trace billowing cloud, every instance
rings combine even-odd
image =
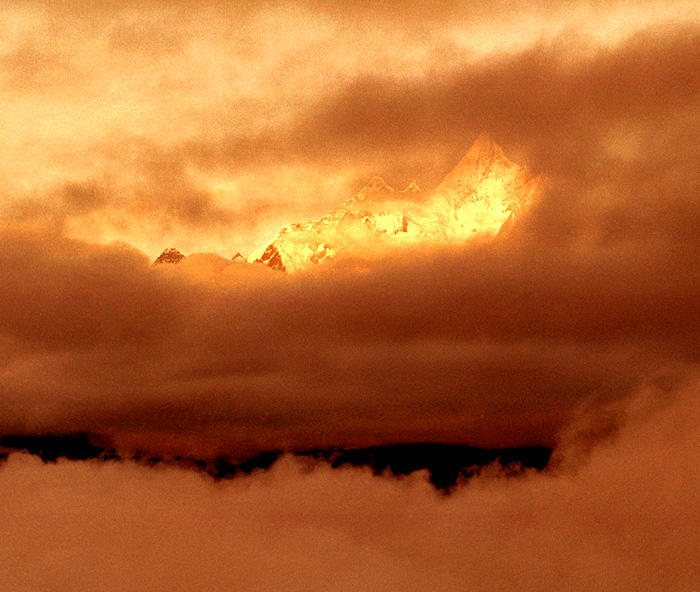
[[[0,466],[2,589],[148,588],[161,589],[528,589],[691,589],[697,579],[697,381],[700,352],[700,212],[698,168],[700,26],[695,2],[537,2],[517,11],[511,2],[392,3],[262,2],[25,2],[10,0],[0,13],[0,436],[87,434],[94,446],[163,457],[240,460],[265,450],[287,451],[434,442],[494,447],[554,446],[553,464],[546,472],[502,480],[494,468],[442,498],[417,474],[401,480],[382,479],[356,468],[331,469],[286,455],[267,472],[219,483],[172,465],[60,460],[56,465],[13,452]],[[444,177],[480,131],[492,135],[512,160],[549,179],[543,197],[499,240],[389,254],[361,253],[292,276],[230,258],[262,246],[291,221],[320,217],[353,194],[375,173],[400,188],[414,179],[428,191]],[[166,246],[189,255],[177,265],[150,265]]]
[[[571,590],[691,590],[698,578],[698,459],[697,446],[699,415],[697,384],[675,390],[671,399],[651,392],[639,393],[625,409],[630,422],[615,440],[596,450],[579,471],[562,470],[505,480],[488,470],[448,497],[439,496],[419,473],[400,481],[377,478],[365,470],[316,467],[286,458],[269,472],[215,484],[193,472],[172,468],[153,469],[133,464],[59,461],[56,465],[41,465],[37,459],[17,454],[0,466],[3,527],[0,532],[5,589],[46,589],[67,590],[94,587],[127,590],[147,585],[154,590],[298,589],[404,590],[407,586],[440,591],[468,587],[472,590],[565,588]]]
[[[123,2],[106,8],[87,1],[71,5],[12,2],[3,9],[7,17],[0,57],[3,63],[2,138],[3,218],[26,217],[64,223],[69,235],[95,242],[128,241],[154,256],[168,245],[185,251],[250,252],[292,220],[319,216],[357,191],[372,174],[384,175],[392,185],[405,186],[414,178],[428,190],[442,178],[480,130],[492,134],[514,159],[548,174],[576,175],[574,187],[588,171],[601,177],[609,160],[629,161],[676,142],[673,134],[696,126],[697,19],[691,3],[576,3],[564,9],[556,3],[540,2],[521,13],[504,3],[486,9],[473,2],[428,7],[415,2],[381,10],[351,2],[339,8],[321,3],[208,3],[195,9],[187,4]],[[69,198],[77,186],[100,198],[89,211]]]
[[[91,245],[17,226],[4,228],[0,261],[8,281],[1,292],[6,359],[3,375],[4,431],[26,433],[85,431],[166,454],[246,454],[263,449],[369,445],[416,441],[441,441],[486,446],[554,444],[579,407],[593,400],[608,403],[646,384],[677,384],[696,365],[699,351],[694,328],[698,319],[697,247],[692,234],[678,231],[678,214],[648,219],[645,203],[622,194],[617,212],[637,231],[612,226],[603,236],[591,232],[592,221],[602,216],[598,202],[583,195],[572,205],[567,196],[553,190],[512,235],[498,242],[408,253],[392,258],[340,262],[292,277],[261,266],[201,255],[172,266],[151,267],[146,257],[128,247]],[[667,209],[684,212],[683,226],[698,218],[685,193],[668,197]],[[560,210],[567,223],[563,237],[551,216]]]

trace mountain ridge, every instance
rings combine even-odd
[[[544,182],[544,177],[532,175],[527,168],[514,163],[506,157],[501,147],[486,134],[482,132],[455,167],[432,192],[424,193],[414,180],[404,191],[396,191],[379,176],[374,177],[354,196],[321,218],[292,223],[281,230],[277,237],[251,254],[246,261],[266,264],[276,270],[294,272],[346,255],[356,254],[369,246],[375,251],[412,245],[465,242],[476,237],[495,236],[540,195]]]
[[[405,189],[397,191],[380,176],[373,176],[360,191],[320,218],[294,222],[284,227],[273,240],[264,244],[246,258],[237,252],[231,261],[261,263],[275,270],[292,273],[347,256],[368,257],[401,248],[463,243],[478,238],[491,238],[510,229],[521,212],[537,200],[544,186],[545,177],[532,175],[528,169],[509,160],[501,147],[483,132],[477,138],[462,158],[433,191],[424,192],[414,179]],[[185,258],[178,250],[171,248],[165,250],[153,263],[176,263]]]

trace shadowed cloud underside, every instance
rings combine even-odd
[[[692,591],[700,580],[698,449],[700,362],[700,144],[700,21],[695,1],[456,2],[238,2],[44,1],[6,0],[0,7],[0,435],[0,592],[58,590],[173,591],[455,590]],[[472,449],[552,451],[545,470],[518,470],[492,463],[459,476],[477,453]],[[503,199],[506,185],[526,192],[541,180],[525,208]],[[187,255],[174,264],[153,264],[164,248]],[[252,254],[287,272],[246,261]]]

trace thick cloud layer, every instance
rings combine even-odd
[[[368,445],[428,440],[490,446],[553,444],[580,406],[620,398],[643,383],[676,385],[697,362],[699,309],[697,143],[694,30],[686,28],[664,38],[647,32],[622,45],[565,63],[552,49],[541,48],[478,65],[464,78],[435,79],[433,89],[467,87],[475,121],[504,135],[509,130],[524,161],[551,179],[545,196],[502,241],[453,249],[405,253],[382,260],[348,261],[294,278],[211,255],[192,256],[174,268],[151,268],[145,255],[125,246],[97,246],[65,238],[66,227],[37,224],[47,212],[70,217],[70,212],[100,212],[112,198],[97,187],[69,186],[57,202],[39,206],[40,216],[2,227],[0,265],[7,280],[0,291],[4,350],[2,430],[7,433],[88,432],[134,447],[175,454],[242,454],[267,448]],[[326,130],[324,153],[353,152],[352,134],[370,121],[356,106],[370,103],[378,117],[387,119],[382,103],[402,110],[388,139],[411,136],[409,112],[415,110],[415,120],[433,116],[427,106],[456,92],[435,92],[415,104],[413,91],[403,106],[392,85],[371,94],[343,91],[342,99],[323,100],[317,112],[318,128]],[[187,159],[177,166],[154,167],[141,183],[143,197],[124,200],[124,208],[147,217],[150,207],[163,207],[163,218],[181,224],[187,212],[158,203],[163,186],[174,187]],[[177,198],[194,213],[186,224],[197,227],[196,215],[215,205],[193,189]],[[527,98],[517,116],[506,108],[509,96]],[[528,94],[536,80],[552,82]],[[215,223],[226,226],[228,218],[221,213]]]
[[[567,211],[567,197],[554,190],[510,236],[495,242],[427,252],[402,252],[395,258],[344,261],[291,277],[262,266],[228,261],[213,255],[193,256],[176,265],[152,267],[144,256],[128,247],[91,245],[17,226],[4,227],[0,243],[0,264],[7,281],[0,292],[4,356],[2,429],[6,433],[86,432],[164,454],[243,454],[263,449],[369,445],[417,441],[438,441],[497,447],[534,444],[553,445],[580,405],[608,404],[646,383],[673,389],[697,363],[699,351],[695,328],[700,319],[697,244],[682,228],[699,220],[685,193],[668,197],[668,209],[682,208],[686,218],[677,229],[678,216],[648,220],[644,202],[621,196],[617,206],[634,231],[611,224],[604,236],[591,231],[592,220],[603,215],[595,202],[581,197],[576,216]],[[552,229],[551,212],[563,211],[568,227]]]
[[[87,0],[75,3],[9,2],[3,5],[1,118],[3,218],[29,220],[65,230],[68,235],[96,242],[124,240],[155,256],[168,245],[189,252],[250,253],[290,221],[319,216],[354,193],[372,174],[386,175],[391,185],[404,186],[414,178],[428,190],[440,180],[480,131],[487,131],[503,144],[511,158],[547,174],[603,174],[608,160],[628,162],[675,141],[674,133],[697,126],[697,16],[693,2],[531,3],[526,11],[514,11],[510,3],[399,3],[379,9],[363,3],[258,3],[112,3],[108,8]]]
[[[192,471],[122,462],[60,462],[49,465],[16,453],[0,466],[0,590],[77,589],[454,589],[691,590],[697,580],[697,390],[700,312],[699,29],[696,2],[536,2],[519,11],[510,3],[424,3],[230,2],[9,2],[0,13],[0,435],[89,434],[95,445],[162,456],[245,458],[260,451],[435,442],[489,446],[554,445],[553,467],[541,474],[506,480],[491,471],[443,499],[418,475],[392,482],[355,469],[330,470],[286,457],[269,472],[216,485]],[[510,159],[550,179],[543,198],[498,241],[380,256],[371,252],[292,276],[229,259],[238,251],[249,254],[290,222],[324,215],[377,173],[399,188],[415,178],[428,191],[451,169],[480,131],[492,135]],[[177,265],[150,265],[166,246],[191,255]]]
[[[314,468],[286,458],[269,472],[215,485],[192,472],[175,469],[152,469],[124,463],[61,462],[47,466],[30,457],[14,454],[0,469],[0,494],[2,498],[0,540],[3,590],[145,589],[154,590],[330,590],[492,590],[694,590],[698,577],[698,451],[700,412],[696,385],[675,391],[672,400],[653,391],[638,394],[626,408],[629,423],[616,439],[595,451],[579,472],[558,471],[505,480],[487,472],[447,498],[434,493],[421,474],[399,481],[379,478],[359,469]]]

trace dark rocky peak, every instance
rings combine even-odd
[[[270,244],[265,250],[261,258],[255,260],[256,263],[263,263],[275,270],[282,271],[287,271],[278,249],[274,244]]]
[[[178,263],[186,257],[175,248],[168,248],[163,251],[159,256],[153,263],[153,265],[165,263]]]

